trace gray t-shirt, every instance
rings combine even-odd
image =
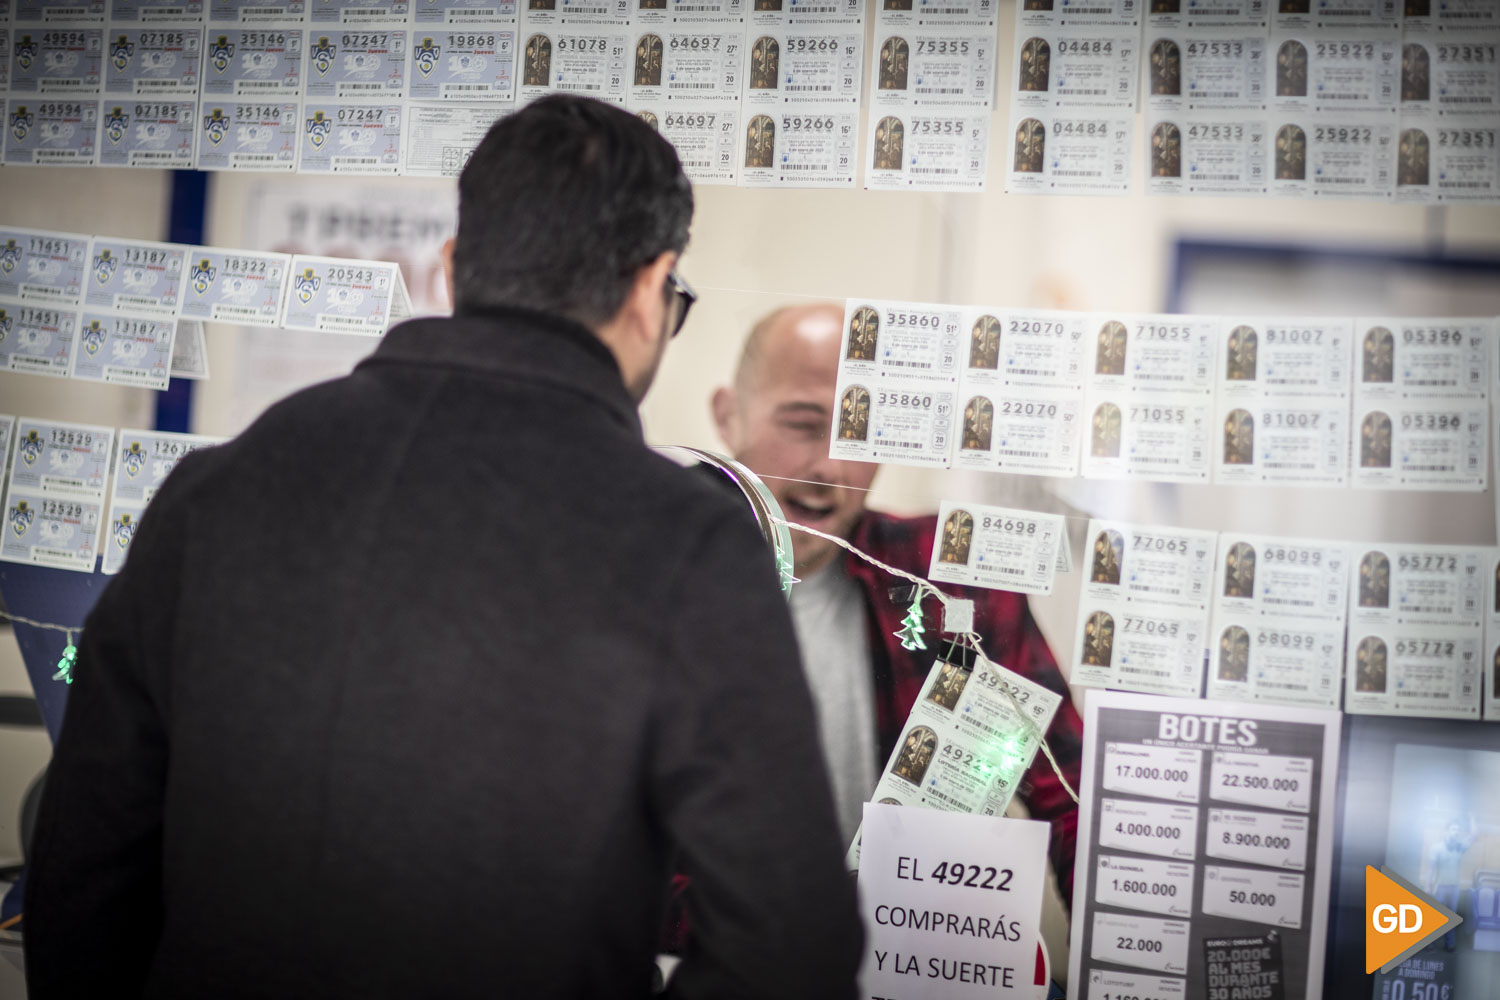
[[[824,759],[830,774],[840,826],[846,841],[851,841],[862,819],[862,805],[873,791],[877,775],[873,680],[865,612],[858,586],[844,571],[842,560],[838,560],[792,587],[791,612],[808,682],[814,699]]]

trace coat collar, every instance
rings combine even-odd
[[[577,394],[602,407],[636,436],[643,434],[637,407],[627,391],[614,355],[587,327],[566,318],[519,308],[498,307],[458,316],[415,319],[400,324],[388,332],[375,352],[357,367],[362,368],[393,364],[412,364],[463,370]]]

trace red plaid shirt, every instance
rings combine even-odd
[[[932,599],[923,604],[928,650],[907,651],[896,636],[910,607],[909,584],[849,554],[845,562],[846,573],[859,584],[865,597],[875,688],[879,768],[885,765],[936,657],[934,651],[941,623],[941,609]],[[1073,704],[1066,684],[1022,593],[944,585],[944,592],[975,601],[974,631],[981,637],[985,653],[993,661],[1063,696],[1063,701],[1045,738],[1073,789],[1079,788],[1083,724]],[[1077,807],[1040,752],[1024,779],[1018,794],[1033,818],[1051,824],[1050,856],[1065,903],[1071,901],[1077,830]],[[937,516],[899,518],[870,511],[857,524],[849,542],[886,564],[926,578],[937,529]],[[907,598],[903,601],[892,599],[893,588]]]

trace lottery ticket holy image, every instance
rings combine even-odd
[[[65,378],[69,373],[76,344],[78,315],[76,309],[61,306],[28,304],[0,300],[0,370]],[[0,449],[0,468],[3,468],[4,452]]]
[[[762,112],[746,107],[742,113],[740,168],[742,187],[854,187],[857,154],[859,110],[843,105],[825,105]]]
[[[1349,197],[1383,200],[1393,199],[1396,184],[1398,124],[1392,120],[1333,115],[1302,114],[1297,116],[1273,115],[1269,120],[1273,129],[1271,192],[1274,196]]]
[[[1165,1000],[1239,996],[1299,998],[1318,996],[1321,990],[1338,753],[1339,713],[1326,710],[1090,692],[1086,704],[1084,773],[1069,979],[1082,1000],[1135,996]]]
[[[1457,117],[1403,116],[1398,140],[1395,196],[1397,201],[1421,203],[1451,203],[1493,201],[1500,195],[1500,115]]]
[[[703,103],[739,101],[744,63],[745,34],[737,25],[715,26],[696,24],[666,28],[650,26],[635,33],[631,72],[630,101],[632,106],[654,103],[688,101]]]
[[[1156,195],[1263,195],[1268,192],[1269,144],[1264,118],[1252,114],[1231,112],[1188,112],[1180,114],[1149,114],[1147,119],[1146,178],[1148,193]]]
[[[1195,110],[1247,109],[1265,110],[1266,38],[1221,29],[1197,29],[1167,33],[1149,35],[1145,52],[1147,82],[1145,104],[1152,111],[1178,113]]]
[[[1012,66],[1012,107],[1041,111],[1064,107],[1090,113],[1105,108],[1134,109],[1136,104],[1140,54],[1139,33],[1100,28],[1080,29],[1017,32]]]
[[[870,106],[877,108],[900,108],[935,105],[945,107],[989,107],[993,98],[995,53],[993,32],[987,29],[907,29],[876,32],[876,65],[871,75]]]
[[[722,103],[706,103],[699,105],[687,104],[632,106],[632,110],[671,143],[677,151],[685,173],[694,184],[734,184],[738,175],[739,111],[736,106]]]
[[[1354,349],[1355,393],[1359,400],[1424,398],[1485,398],[1489,392],[1491,349],[1497,328],[1494,317],[1448,318],[1417,318],[1380,317],[1355,319]]]
[[[873,126],[865,172],[865,187],[871,190],[909,190],[984,191],[988,170],[989,114],[929,108],[923,110],[894,111],[880,116]]]
[[[851,299],[847,300],[839,376],[831,434],[831,458],[947,467],[951,460],[959,365],[960,307]]]
[[[1215,482],[1242,485],[1278,485],[1294,483],[1344,485],[1349,479],[1349,407],[1347,401],[1324,400],[1315,397],[1275,396],[1243,400],[1219,399],[1213,455]]]
[[[1123,389],[1091,389],[1086,393],[1087,441],[1082,454],[1081,471],[1084,478],[1107,479],[1137,478],[1152,481],[1207,482],[1212,464],[1211,451],[1213,404],[1209,398],[1185,393],[1138,395]]]
[[[1082,405],[1075,393],[1061,390],[1001,389],[971,385],[965,380],[959,393],[962,401],[954,466],[958,468],[1068,477],[1077,475]]]
[[[1353,426],[1355,462],[1352,474],[1352,485],[1362,488],[1483,491],[1487,482],[1488,458],[1488,407],[1482,400],[1443,398],[1427,400],[1361,402],[1355,409]]]
[[[751,108],[773,110],[788,105],[858,105],[860,97],[863,35],[837,27],[797,29],[787,28],[755,28],[746,35],[743,102],[748,113]]]
[[[1077,633],[1071,675],[1073,684],[1196,695],[1207,623],[1217,536],[1212,532],[1134,525],[1122,522],[1091,520],[1085,537],[1084,582],[1080,591]]]
[[[1403,116],[1427,114],[1467,116],[1477,114],[1492,114],[1500,110],[1500,61],[1495,57],[1500,40],[1491,32],[1424,36],[1407,33],[1401,41],[1400,109]]]
[[[1134,394],[1179,393],[1208,396],[1213,390],[1215,345],[1218,325],[1214,318],[1167,314],[1096,314],[1088,319],[1087,327],[1093,337],[1084,341],[1084,359],[1089,387],[1101,390],[1126,390]]]
[[[1013,112],[1011,131],[1011,155],[1007,173],[1006,192],[1012,194],[1102,194],[1124,196],[1129,190],[1131,150],[1135,128],[1131,114],[1110,110],[1090,114],[1084,108],[1069,112]]]
[[[940,507],[929,577],[934,581],[1044,595],[1052,592],[1059,546],[1066,543],[1065,521],[1061,516],[995,507],[944,501]]]
[[[555,91],[572,93],[622,103],[627,95],[631,55],[631,36],[627,30],[611,27],[546,27],[533,30],[528,26],[522,34],[517,83],[519,100],[525,102]],[[415,76],[412,91],[416,94]]]
[[[1393,33],[1373,30],[1325,35],[1302,34],[1274,36],[1271,40],[1272,68],[1271,108],[1275,113],[1292,114],[1310,111],[1394,115],[1399,104],[1401,69],[1401,42]]]

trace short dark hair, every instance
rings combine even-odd
[[[498,306],[520,307],[565,316],[591,326],[604,323],[618,311],[638,270],[666,251],[681,253],[686,246],[693,209],[692,189],[673,147],[636,115],[594,99],[552,94],[495,123],[475,150],[459,179],[459,217],[454,258],[455,313],[466,314]]]

